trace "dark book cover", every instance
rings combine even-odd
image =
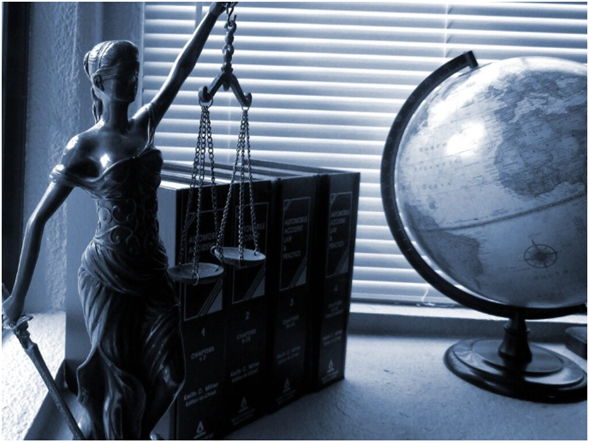
[[[181,305],[181,325],[185,357],[186,376],[184,385],[167,419],[168,423],[162,423],[158,431],[162,436],[172,439],[218,439],[221,433],[222,425],[220,418],[223,410],[223,392],[225,364],[225,348],[226,316],[223,304],[224,279],[215,282],[195,285],[176,283],[176,289]],[[189,189],[187,184],[172,183],[164,181],[160,189],[159,196],[161,209],[160,228],[162,238],[168,250],[170,263],[187,262],[194,252],[197,219],[195,211],[196,200],[189,215],[189,222],[185,245],[181,248],[181,240],[187,206]],[[201,262],[217,263],[209,251],[216,241],[216,236],[210,186],[206,185],[203,189],[198,248]],[[227,186],[219,186],[219,205],[223,204]],[[223,209],[217,209],[217,214],[219,221]],[[179,258],[179,252],[182,248],[184,252],[183,257]],[[167,426],[166,431],[161,426]]]
[[[228,434],[262,416],[264,412],[264,391],[267,378],[267,323],[268,307],[266,286],[267,262],[251,267],[226,266],[224,300],[227,316],[226,357],[224,406],[224,434]],[[260,252],[267,255],[269,223],[271,199],[271,183],[267,180],[254,180],[252,184],[253,188],[257,238]],[[227,246],[237,247],[239,243],[239,187],[236,179],[232,197],[229,228],[225,234]],[[246,182],[246,191],[244,195],[243,228],[243,244],[245,248],[254,249],[254,244],[249,195],[249,187]],[[219,167],[217,176],[220,181],[230,181],[230,171],[221,171]]]
[[[272,183],[273,199],[270,236],[271,240],[268,250],[268,297],[269,303],[268,328],[269,332],[268,349],[269,375],[266,387],[268,410],[274,411],[296,400],[307,392],[307,380],[305,376],[305,365],[308,324],[309,290],[309,261],[311,252],[314,221],[313,217],[315,205],[316,181],[312,175],[303,176],[275,168],[262,168],[254,167],[254,172],[256,177],[271,177]]]
[[[322,218],[319,224],[320,231],[318,238],[325,239],[321,243],[321,251],[318,255],[318,262],[314,279],[316,289],[312,302],[314,315],[313,326],[313,346],[311,350],[311,384],[315,389],[319,389],[333,382],[344,378],[347,337],[346,333],[349,314],[357,219],[359,187],[359,174],[325,174],[320,176],[321,198]]]
[[[271,332],[269,345],[270,365],[269,408],[274,410],[289,404],[304,394],[306,389],[305,370],[305,355],[310,282],[309,275],[309,258],[311,253],[313,220],[315,201],[315,180],[311,177],[289,177],[283,176],[274,182],[276,197],[275,213],[276,220],[273,224],[275,231],[274,238],[275,253],[269,265],[269,286],[271,313],[269,327]]]

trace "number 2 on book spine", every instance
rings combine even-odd
[[[250,311],[246,311],[245,314],[245,320],[249,320],[250,318]]]

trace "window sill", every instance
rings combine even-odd
[[[446,337],[450,338],[459,337],[500,337],[503,332],[503,325],[507,320],[501,317],[493,316],[466,308],[458,307],[449,308],[406,306],[370,303],[352,302],[348,330],[350,334],[359,334],[382,335],[406,337]],[[587,316],[578,314],[552,319],[529,321],[530,339],[535,341],[550,342],[563,342],[565,330],[569,327],[587,325]]]
[[[20,440],[24,439],[47,396],[47,389],[36,369],[20,345],[16,337],[9,331],[3,331],[2,342],[2,440]],[[55,311],[45,313],[33,314],[33,320],[28,324],[32,339],[38,346],[52,375],[55,377],[64,358],[65,326],[65,311]]]

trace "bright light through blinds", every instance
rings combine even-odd
[[[351,2],[291,2],[241,2],[235,9],[238,27],[235,37],[234,69],[244,90],[253,93],[254,99],[250,112],[252,149],[254,158],[359,171],[362,176],[353,290],[353,299],[419,303],[453,303],[424,282],[405,260],[392,238],[383,213],[379,190],[380,159],[388,131],[405,99],[426,76],[446,61],[468,50],[473,50],[481,64],[511,57],[536,55],[566,58],[587,63],[587,5],[579,3],[486,3],[477,1],[453,3],[413,1],[377,3]],[[207,9],[209,3],[148,3],[146,4],[143,102],[149,101],[162,84],[180,50]],[[224,40],[223,15],[217,24],[193,73],[157,130],[156,142],[166,160],[192,160],[200,109],[196,93],[201,86],[210,84],[220,70]],[[219,93],[211,110],[215,143],[220,161],[230,162],[239,125],[240,109],[230,93]]]

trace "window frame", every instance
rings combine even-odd
[[[2,6],[2,75],[3,79],[2,116],[2,220],[2,282],[12,288],[16,276],[23,233],[24,184],[25,169],[28,85],[29,32],[30,20],[30,3],[4,2]],[[5,111],[9,103],[10,112]]]

